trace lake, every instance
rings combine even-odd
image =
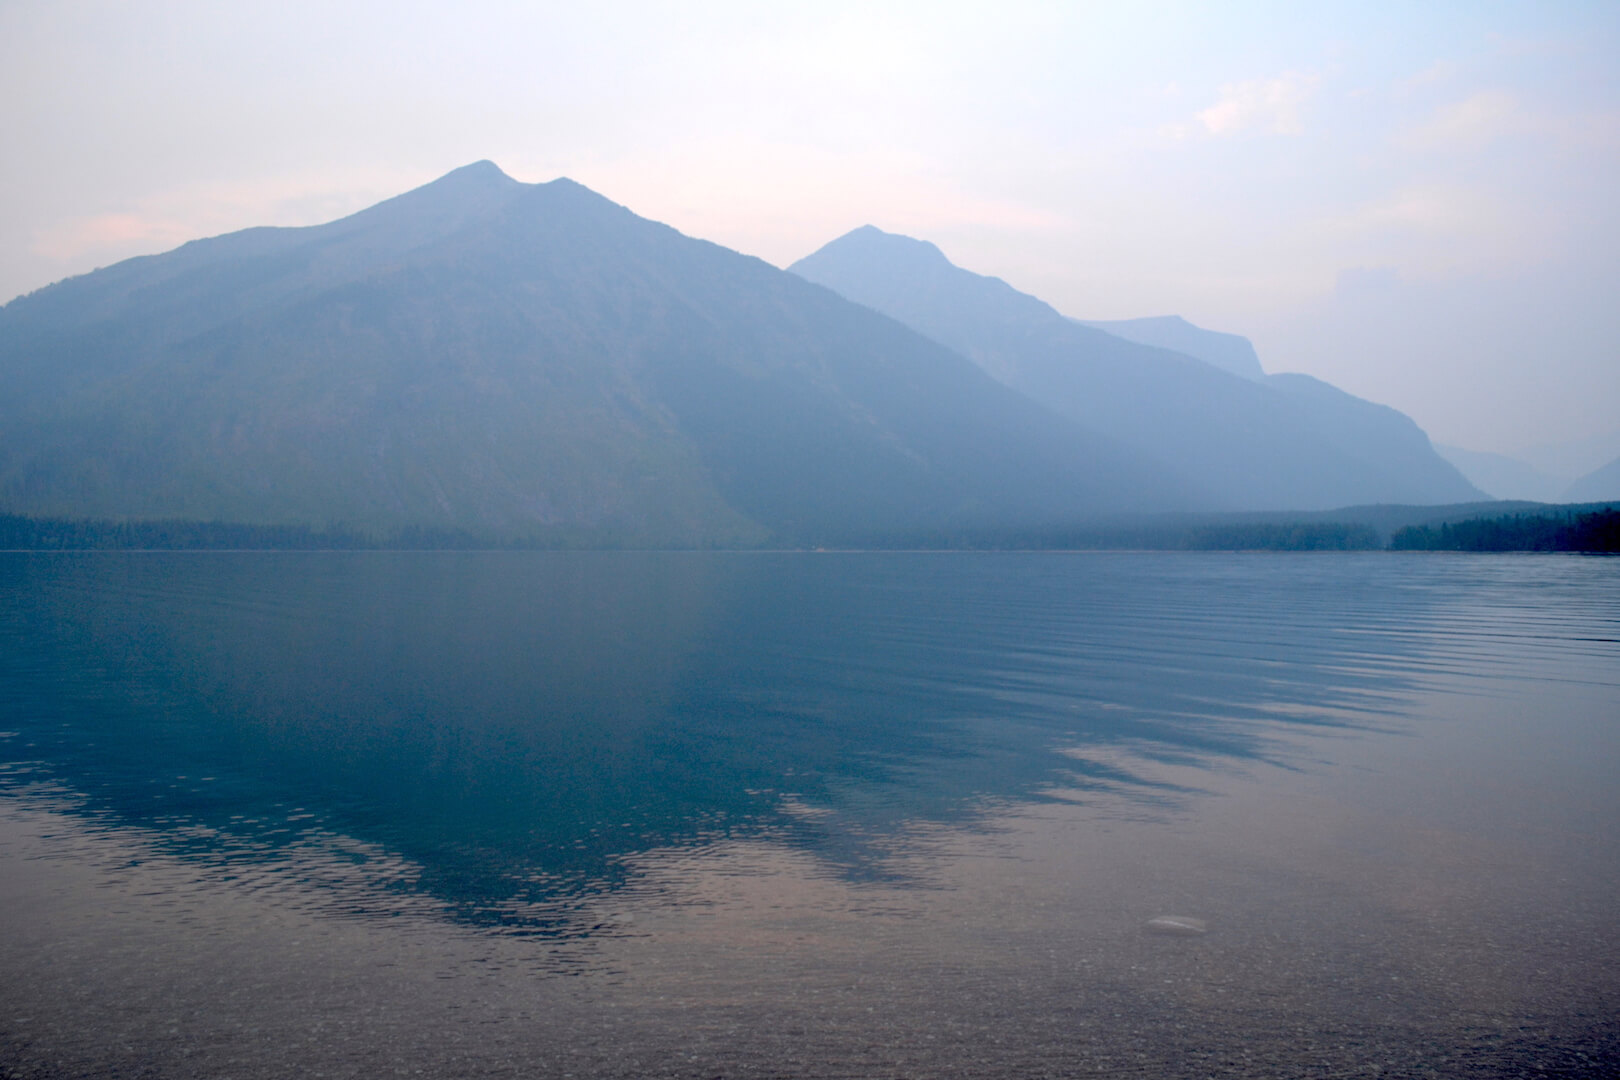
[[[1142,553],[104,553],[0,553],[0,1063],[25,1076],[921,1076],[1616,1075],[1620,1055],[1620,559],[1573,556]]]

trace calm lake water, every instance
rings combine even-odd
[[[1620,1058],[1620,559],[1362,554],[9,553],[0,555],[0,1058],[19,1075],[919,1076],[1616,1075]],[[1163,915],[1200,921],[1204,934],[1155,933]]]

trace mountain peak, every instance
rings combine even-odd
[[[430,182],[337,221],[315,228],[343,233],[380,226],[390,230],[406,230],[400,236],[409,235],[411,244],[449,232],[467,221],[495,211],[530,186],[509,177],[491,161],[482,160],[453,170]]]
[[[533,188],[546,190],[556,195],[565,195],[571,197],[585,197],[618,206],[605,196],[585,185],[568,177],[558,177],[553,180],[532,185]]]
[[[491,179],[498,178],[509,181],[512,179],[492,161],[488,159],[483,159],[452,170],[451,175],[462,174],[462,175],[486,177]]]
[[[507,175],[492,161],[485,159],[455,169],[421,187],[416,191],[458,191],[481,192],[507,190],[525,185]]]
[[[842,236],[788,267],[791,272],[875,308],[910,326],[909,318],[939,307],[952,310],[952,319],[972,321],[981,317],[1028,320],[1061,319],[1046,303],[1013,289],[999,278],[981,276],[954,265],[934,243],[885,232],[867,224]]]
[[[970,358],[992,376],[1084,428],[1112,438],[1156,460],[1175,463],[1188,490],[1224,509],[1316,509],[1370,502],[1455,502],[1480,496],[1456,470],[1435,455],[1421,429],[1404,416],[1319,384],[1268,380],[1248,339],[1200,329],[1179,316],[1082,323],[996,279],[954,267],[932,245],[866,228],[847,234],[789,268],[857,303],[862,303]]]
[[[899,260],[914,268],[926,266],[953,266],[938,247],[930,242],[882,230],[870,223],[854,229],[824,246],[820,252],[835,252],[845,255],[862,254],[869,257],[880,252],[888,260]]]
[[[455,169],[427,183],[361,212],[362,216],[381,207],[434,205],[443,207],[455,204],[478,204],[492,200],[502,200],[528,186],[510,177],[491,161],[482,160]]]
[[[314,227],[235,234],[194,250],[127,263],[90,289],[61,289],[0,324],[0,507],[81,516],[176,516],[257,522],[343,521],[368,530],[422,527],[558,543],[701,546],[780,539],[796,544],[1066,523],[1104,512],[1170,506],[1163,467],[1078,427],[993,381],[968,360],[892,321],[750,258],[646,220],[570,179],[527,185],[481,162],[342,220]],[[867,233],[927,253],[925,244]]]

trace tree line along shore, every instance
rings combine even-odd
[[[1205,523],[1159,522],[1016,531],[986,529],[843,538],[833,543],[791,543],[780,546],[879,549],[995,550],[1364,551],[1561,552],[1620,552],[1620,509],[1609,507],[1593,511],[1551,509],[1396,528],[1387,538],[1369,523],[1326,520]],[[489,537],[465,530],[418,527],[372,532],[341,525],[323,527],[173,520],[122,521],[34,517],[0,513],[0,550],[493,550],[626,548],[612,536],[559,533],[512,537]]]

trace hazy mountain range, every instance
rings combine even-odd
[[[1246,337],[1202,329],[1177,316],[1159,316],[1115,321],[1075,320],[1083,324],[1139,344],[1154,346],[1194,357],[1232,374],[1260,381],[1266,377],[1252,343]]]
[[[1571,502],[1591,502],[1620,499],[1620,457],[1573,481],[1562,493],[1562,499]]]
[[[1587,502],[1620,498],[1620,435],[1620,430],[1607,436],[1534,447],[1515,456],[1437,445],[1436,449],[1481,489],[1499,499],[1525,499],[1543,502]]]
[[[584,544],[850,543],[913,532],[1024,527],[1159,510],[1308,509],[1368,502],[1445,503],[1480,497],[1407,418],[1304,376],[1265,376],[1246,341],[1166,318],[1119,325],[1134,340],[1065,318],[1035,299],[952,266],[930,245],[863,228],[785,271],[646,220],[570,181],[522,185],[484,161],[345,219],[306,229],[247,229],[61,282],[0,307],[0,511],[26,514],[461,529],[496,538]]]
[[[1254,352],[1233,347],[1233,336],[1202,331],[1178,319],[1136,320],[1125,325],[1137,338],[1176,341],[1184,352],[1124,338],[1070,318],[1001,281],[956,268],[934,245],[865,226],[837,239],[789,269],[884,313],[971,358],[993,376],[1088,429],[1109,435],[1183,477],[1202,497],[1223,509],[1315,509],[1361,503],[1449,503],[1481,498],[1481,494],[1433,450],[1426,435],[1410,419],[1392,409],[1363,401],[1306,375],[1265,376],[1239,359]],[[1222,358],[1218,365],[1199,358],[1198,351]],[[1250,372],[1246,377],[1226,369],[1230,363]]]

